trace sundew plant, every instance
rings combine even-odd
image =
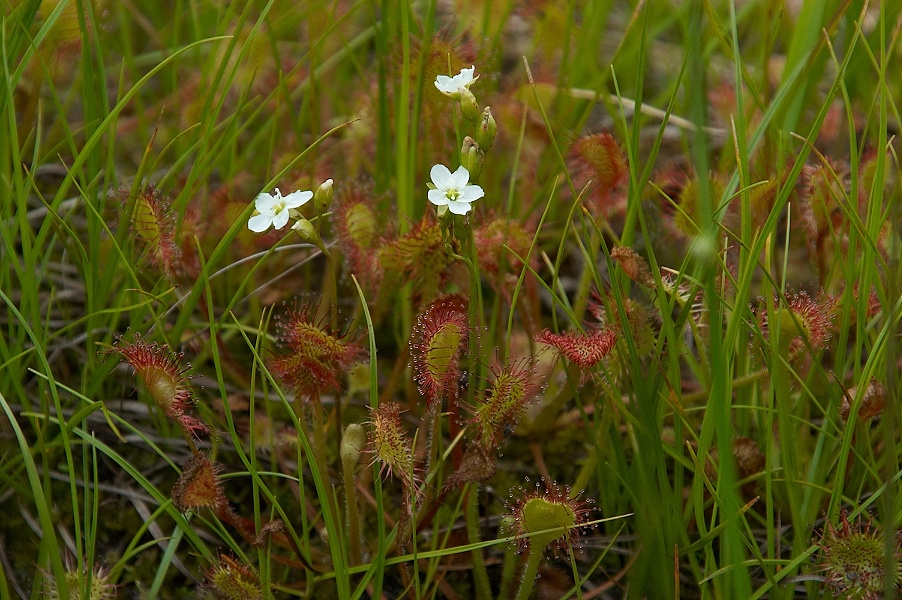
[[[902,592],[902,211],[897,134],[902,130],[902,2],[871,0],[340,0],[317,2],[178,0],[6,0],[0,35],[0,599],[348,599],[891,598]]]

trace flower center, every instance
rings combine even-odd
[[[450,201],[456,201],[460,195],[460,191],[455,188],[450,188],[445,190],[445,194],[446,198]]]

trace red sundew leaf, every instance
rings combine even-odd
[[[249,566],[239,563],[236,559],[223,555],[215,564],[204,572],[205,581],[204,586],[209,592],[210,596],[216,598],[256,600],[263,598],[260,584],[256,575]]]
[[[514,426],[525,410],[528,404],[532,402],[542,390],[542,381],[531,360],[506,365],[504,368],[493,367],[493,378],[486,392],[486,397],[470,409],[473,415],[472,421],[478,431],[478,438],[486,448],[498,448],[505,437],[506,430]]]
[[[427,405],[431,410],[444,396],[457,393],[457,381],[459,374],[459,354],[466,345],[469,333],[469,324],[467,312],[467,301],[462,295],[452,295],[437,299],[418,317],[413,333],[413,339],[410,345],[416,381],[420,392],[426,399]]]
[[[442,236],[441,227],[432,217],[425,216],[413,228],[401,237],[383,245],[378,252],[379,262],[385,271],[400,275],[408,281],[414,281],[425,297],[431,297],[440,284],[448,279],[452,266],[457,262],[446,249],[446,243]]]
[[[289,385],[298,397],[308,398],[340,390],[341,380],[336,372],[325,363],[315,358],[298,354],[289,353],[285,355],[271,358],[268,362],[268,368],[275,377]]]
[[[124,362],[130,365],[144,382],[146,387],[154,401],[167,416],[174,421],[190,435],[196,436],[210,431],[209,427],[198,419],[190,415],[192,394],[188,384],[189,377],[185,375],[188,369],[180,367],[179,362],[184,354],[174,352],[155,343],[148,343],[136,334],[134,342],[125,342],[119,337],[115,345],[104,353],[111,354],[118,354]]]
[[[535,232],[533,228],[518,221],[504,217],[486,218],[481,225],[473,231],[475,245],[481,272],[495,291],[503,296],[509,301],[511,293],[522,265],[518,257],[527,258]]]
[[[176,417],[176,419],[179,424],[186,432],[195,437],[200,437],[200,435],[210,433],[211,429],[203,422],[197,418],[187,414],[183,413]]]
[[[571,152],[583,165],[591,170],[593,179],[605,190],[609,190],[626,179],[628,172],[627,164],[619,145],[611,134],[604,132],[582,137],[576,140],[571,147]]]
[[[192,459],[184,468],[173,488],[171,495],[175,506],[183,511],[207,508],[218,514],[228,508],[228,502],[223,490],[219,476],[222,470],[221,466],[210,461],[205,455],[197,454]]]
[[[762,312],[759,318],[763,334],[769,339],[774,328],[779,328],[781,344],[787,344],[789,356],[795,356],[806,347],[806,339],[812,350],[816,351],[827,347],[832,336],[833,318],[833,306],[837,300],[822,292],[817,299],[812,299],[805,291],[796,294],[783,296],[787,307],[780,307],[775,310],[775,322],[769,322],[767,314]]]
[[[581,334],[574,331],[569,331],[563,334],[554,334],[548,328],[534,336],[535,341],[553,346],[559,350],[566,358],[582,369],[590,369],[596,365],[609,354],[614,347],[616,340],[616,333],[609,329],[591,331],[585,334]]]
[[[136,197],[131,217],[131,230],[140,248],[142,255],[142,261],[149,263],[171,282],[175,281],[184,273],[188,272],[183,264],[181,249],[175,239],[176,224],[168,198],[151,185]]]
[[[359,278],[366,288],[374,292],[378,290],[383,278],[383,270],[377,249],[385,243],[379,232],[384,232],[385,226],[376,207],[376,199],[371,192],[359,184],[338,194],[332,217],[332,221],[336,239],[346,258],[348,270]]]
[[[639,284],[645,287],[654,288],[655,283],[647,262],[635,250],[627,247],[619,246],[612,249],[610,255],[611,259],[617,261],[630,279]]]
[[[412,484],[409,478],[413,472],[413,448],[401,425],[400,415],[401,411],[400,405],[394,402],[386,402],[371,410],[371,424],[370,440],[373,456],[373,462],[381,463],[380,471],[383,476],[387,475],[390,477],[396,474],[407,484]]]
[[[268,366],[274,375],[294,388],[298,397],[311,398],[339,391],[345,373],[363,354],[363,348],[347,335],[339,336],[328,327],[317,322],[315,315],[317,311],[315,305],[308,303],[291,308],[278,319],[279,340],[284,347],[284,352],[269,359]]]
[[[860,518],[854,526],[849,522],[845,509],[840,512],[840,525],[837,529],[828,521],[825,531],[821,532],[820,540],[815,540],[815,544],[819,546],[824,560],[819,569],[825,573],[824,583],[838,597],[874,600],[881,598],[886,590],[887,575],[896,591],[902,589],[902,571],[898,566],[902,562],[901,539],[897,534],[891,544],[886,545],[882,532],[872,525],[871,519],[864,523]],[[885,567],[888,563],[896,567],[887,573]]]

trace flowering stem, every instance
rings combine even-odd
[[[312,425],[313,433],[311,441],[314,458],[324,473],[327,473],[328,467],[324,427],[323,408],[318,394],[314,394],[311,399],[312,419]]]
[[[366,435],[361,426],[357,424],[352,424],[347,428],[341,441],[340,451],[342,467],[348,529],[349,549],[349,561],[352,566],[361,564],[362,558],[359,507],[355,482],[355,472],[362,450],[366,444]]]
[[[331,301],[329,302],[330,310],[330,324],[333,332],[338,331],[338,309],[337,305],[338,301],[337,280],[336,264],[333,256],[323,244],[320,248],[327,262],[327,278],[326,285],[328,285],[328,290],[331,295]]]
[[[470,301],[468,305],[468,313],[470,329],[472,333],[469,337],[469,373],[474,376],[469,379],[475,385],[484,380],[481,371],[487,361],[482,359],[480,338],[481,324],[480,319],[483,314],[483,303],[478,265],[475,248],[475,241],[472,228],[469,224],[465,226],[466,232],[463,237],[467,255],[459,255],[449,250],[450,255],[454,258],[463,262],[467,265],[470,276]],[[456,438],[460,430],[458,398],[456,394],[448,402],[448,410],[450,417],[449,434],[452,439]],[[459,444],[453,449],[452,457],[455,468],[459,467],[463,457],[463,448]],[[474,397],[479,393],[479,389],[472,389],[470,397]]]
[[[465,510],[465,515],[468,537],[470,544],[476,544],[481,541],[478,505],[478,486],[472,483],[467,485],[467,496]],[[474,549],[471,554],[472,558],[473,574],[476,591],[477,600],[489,600],[491,596],[491,589],[483,555],[481,549]]]
[[[472,372],[476,374],[476,368],[483,365],[481,350],[481,338],[480,333],[482,325],[481,318],[484,313],[481,283],[474,234],[472,226],[468,224],[466,228],[466,238],[468,257],[466,261],[470,272],[470,283],[471,301],[469,306],[470,325],[474,335],[470,336],[470,348],[473,359]],[[481,377],[475,381],[482,381]],[[471,300],[475,298],[475,303]]]
[[[327,283],[331,297],[329,304],[330,310],[330,323],[332,332],[338,332],[338,305],[337,274],[337,266],[333,257],[324,244],[320,246],[327,263]],[[341,440],[342,409],[341,397],[336,395],[335,411],[336,435],[340,446]],[[325,451],[325,442],[323,439],[323,451]],[[320,413],[322,412],[322,407],[318,404]],[[319,419],[322,421],[322,414]],[[327,463],[323,462],[321,464],[325,465]]]

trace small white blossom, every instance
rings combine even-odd
[[[475,70],[475,66],[462,69],[459,74],[452,77],[445,75],[438,75],[434,83],[437,89],[444,94],[456,99],[460,98],[460,93],[461,89],[468,89],[478,78],[478,76],[474,77]]]
[[[451,213],[465,216],[471,209],[471,203],[484,196],[484,191],[479,185],[467,185],[469,181],[469,171],[461,165],[453,174],[443,165],[437,164],[432,167],[430,174],[432,182],[436,189],[429,189],[428,198],[431,203],[437,206],[447,206]]]
[[[274,196],[264,192],[258,195],[255,201],[255,207],[259,213],[249,219],[248,225],[249,229],[257,233],[262,233],[272,226],[276,229],[280,229],[286,225],[289,219],[291,209],[296,209],[310,200],[314,196],[312,191],[297,191],[282,197],[280,190],[276,187]]]

